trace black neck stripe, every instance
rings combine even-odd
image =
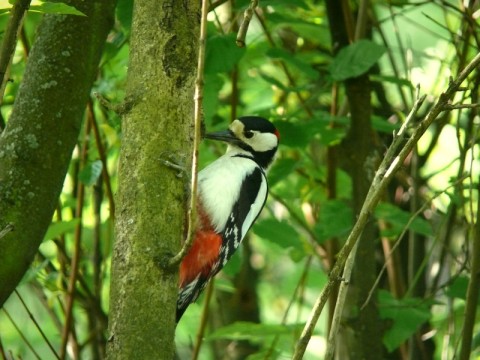
[[[237,154],[232,156],[232,157],[236,157],[245,158],[251,160],[257,164],[261,170],[264,175],[265,175],[265,172],[263,167],[257,162],[253,156],[249,156],[245,154]]]

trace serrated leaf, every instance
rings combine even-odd
[[[284,221],[280,221],[273,218],[269,218],[264,220],[259,221],[254,225],[253,230],[255,234],[267,240],[271,241],[280,246],[284,248],[296,247],[297,248],[301,245],[298,233],[291,225]]]
[[[49,227],[44,237],[44,240],[49,240],[57,238],[61,235],[73,231],[78,223],[80,219],[76,218],[69,221],[62,221],[52,222]]]
[[[255,342],[259,342],[267,337],[283,335],[289,335],[299,331],[303,328],[303,324],[284,325],[270,324],[259,324],[247,322],[236,322],[221,328],[215,331],[207,337],[208,341],[221,339],[238,340],[247,340]]]
[[[246,50],[237,46],[235,40],[236,35],[232,33],[227,35],[217,35],[209,37],[207,41],[205,60],[205,74],[214,74],[231,71],[233,68],[243,56]]]
[[[381,319],[388,319],[392,320],[392,326],[384,333],[383,342],[390,353],[398,347],[413,334],[414,334],[421,325],[430,319],[431,313],[424,299],[416,298],[395,299],[388,291],[380,290],[378,294],[379,304],[379,311]]]
[[[330,74],[335,81],[340,81],[359,76],[367,72],[380,58],[386,51],[385,47],[381,46],[370,40],[363,39],[341,49],[332,62],[329,67]]]
[[[382,230],[382,235],[390,238],[399,236],[407,225],[409,229],[425,236],[433,236],[433,231],[429,222],[424,219],[417,217],[409,224],[412,214],[402,210],[396,206],[388,203],[382,203],[377,206],[375,213],[376,219],[381,219],[385,221],[389,224],[389,228],[383,231]]]
[[[98,179],[101,175],[103,167],[101,160],[97,160],[93,162],[88,164],[81,170],[79,174],[79,178],[81,182],[88,186],[95,184]]]
[[[84,13],[78,10],[74,7],[60,2],[42,2],[38,5],[32,5],[29,7],[29,11],[38,12],[48,14],[60,14],[67,15],[86,16]]]

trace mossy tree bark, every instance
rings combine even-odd
[[[113,23],[115,0],[95,0],[89,1],[74,0],[66,2],[83,12],[87,16],[57,15],[45,15],[37,33],[37,37],[29,57],[23,81],[18,92],[10,119],[0,137],[0,233],[8,227],[14,230],[0,236],[0,307],[4,303],[24,275],[37,250],[51,221],[81,126],[83,112],[96,74],[104,43]]]
[[[127,80],[127,94],[126,101],[131,110],[124,115],[122,125],[123,135],[119,169],[119,183],[117,206],[116,238],[112,263],[110,333],[107,354],[108,359],[169,359],[173,358],[176,303],[178,287],[177,271],[163,269],[161,264],[179,250],[181,241],[185,236],[184,227],[190,177],[164,165],[161,159],[182,162],[187,170],[191,168],[190,160],[193,143],[193,123],[194,105],[193,100],[196,70],[199,29],[199,2],[195,0],[183,1],[138,0],[134,2],[130,56]]]

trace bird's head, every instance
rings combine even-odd
[[[264,118],[256,116],[245,116],[237,119],[232,122],[227,130],[206,134],[204,138],[223,141],[228,143],[227,153],[231,151],[243,152],[248,156],[253,158],[262,168],[266,169],[272,162],[278,146],[280,136],[278,131],[272,123]]]

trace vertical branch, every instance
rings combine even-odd
[[[168,266],[173,267],[178,265],[191,248],[193,241],[193,233],[195,225],[196,215],[197,184],[198,162],[198,150],[202,135],[201,131],[202,127],[202,107],[204,80],[205,55],[207,26],[208,0],[203,0],[202,4],[199,43],[197,70],[197,75],[195,83],[195,91],[194,100],[195,104],[194,111],[194,133],[192,157],[191,180],[191,189],[189,206],[187,212],[188,219],[187,230],[187,237],[183,246],[179,253],[169,260]]]
[[[6,81],[5,77],[7,70],[15,51],[15,47],[17,40],[17,35],[22,22],[23,17],[30,4],[31,0],[20,0],[15,2],[11,10],[11,17],[4,34],[2,45],[0,51],[0,104],[5,89]],[[0,130],[2,129],[4,124],[0,124]]]
[[[258,5],[259,0],[251,0],[251,2],[249,6],[245,11],[243,20],[239,28],[237,35],[236,42],[237,46],[241,47],[245,47],[245,40],[249,25],[254,14],[255,14],[255,10]]]
[[[110,210],[110,215],[112,220],[116,219],[115,218],[115,206],[114,197],[107,165],[106,152],[101,138],[99,129],[96,117],[94,115],[93,104],[91,97],[88,102],[88,110],[91,115],[89,118],[95,138],[96,144],[101,162],[102,162],[102,174],[106,189]]]
[[[65,323],[62,335],[62,340],[60,352],[60,359],[65,359],[66,355],[66,348],[71,329],[73,325],[73,309],[75,297],[75,290],[78,274],[81,250],[80,248],[82,232],[82,221],[85,193],[85,185],[79,180],[78,185],[77,201],[75,217],[79,219],[79,221],[75,228],[74,239],[74,246],[70,268],[70,275],[67,293],[67,301],[65,311]],[[91,129],[90,122],[86,122],[85,127],[85,136],[82,149],[80,162],[83,166],[86,161],[88,150],[88,139]]]
[[[478,296],[480,289],[480,201],[477,201],[477,215],[475,227],[475,234],[473,240],[473,245],[471,253],[471,268],[470,272],[471,274],[467,290],[467,294],[465,312],[465,318],[462,335],[461,348],[459,359],[462,360],[468,360],[470,357],[472,345],[472,338],[478,303]],[[477,192],[480,193],[480,182],[477,188]]]

